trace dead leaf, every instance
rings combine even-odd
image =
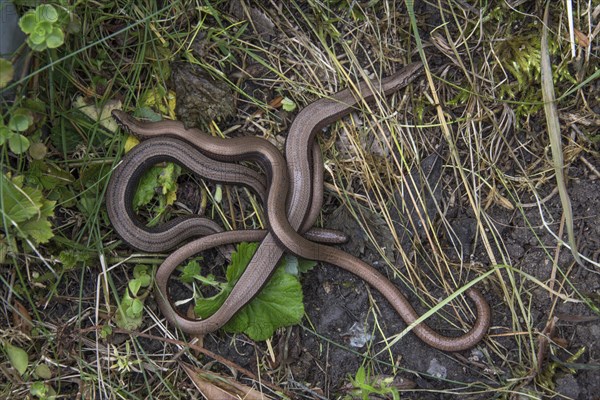
[[[238,400],[242,398],[246,400],[268,400],[273,398],[252,388],[242,384],[223,375],[208,371],[196,368],[184,362],[179,363],[202,395],[209,399],[232,400]]]
[[[33,326],[32,319],[28,311],[19,301],[15,300],[14,303],[14,309],[12,314],[14,327],[22,332],[26,335],[29,335]]]
[[[574,30],[576,41],[580,46],[585,47],[589,46],[590,41],[589,40],[588,36],[586,35],[582,32],[576,29],[574,29]]]

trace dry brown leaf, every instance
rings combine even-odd
[[[588,36],[586,35],[582,32],[576,29],[574,29],[574,30],[576,41],[580,46],[585,47],[589,46],[590,41],[589,40]]]
[[[33,326],[32,319],[28,311],[19,301],[15,300],[14,303],[14,308],[12,316],[13,322],[14,327],[22,332],[26,335],[29,335]]]
[[[268,400],[273,398],[263,393],[220,374],[196,368],[184,362],[179,362],[200,393],[208,399],[237,400],[241,398],[248,400]]]

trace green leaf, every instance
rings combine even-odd
[[[35,32],[46,37],[52,32],[54,28],[53,24],[47,21],[40,21],[42,22],[38,22],[38,26],[36,28]]]
[[[199,275],[200,275],[201,270],[200,266],[198,262],[194,260],[185,265],[183,269],[182,273],[180,276],[181,281],[185,283],[191,283],[193,282],[195,277]]]
[[[298,270],[300,274],[305,273],[313,269],[317,264],[317,262],[313,260],[309,260],[301,258],[298,261]]]
[[[48,393],[48,386],[46,386],[44,382],[40,381],[35,381],[37,382],[33,382],[30,388],[30,394],[41,399],[45,399]]]
[[[52,378],[52,373],[49,367],[45,364],[38,364],[36,367],[34,372],[36,376],[42,379],[46,379],[47,380]]]
[[[28,41],[29,41],[34,45],[40,46],[41,44],[45,49],[46,47],[46,43],[45,45],[46,37],[46,33],[43,29],[43,28],[38,26],[35,31],[31,33],[28,39]]]
[[[129,289],[133,296],[137,296],[138,292],[142,285],[140,280],[135,278],[129,281],[128,284]]]
[[[0,145],[2,145],[9,139],[14,135],[14,132],[9,129],[8,127],[4,126],[0,126]]]
[[[285,272],[285,265],[277,268],[268,282],[255,298],[240,310],[223,328],[228,332],[244,332],[254,340],[265,340],[272,336],[277,328],[292,325],[299,323],[304,313],[301,285],[296,277]],[[228,267],[226,273],[227,283],[222,291],[212,298],[197,299],[195,310],[203,319],[213,314],[223,303],[244,271],[257,248],[256,244],[241,243],[232,255],[231,263]]]
[[[357,371],[355,377],[355,382],[359,384],[362,384],[366,382],[366,372],[364,366],[361,365]]]
[[[290,99],[286,97],[284,97],[282,101],[282,107],[284,111],[290,112],[295,110],[296,108],[296,104]]]
[[[0,177],[1,193],[0,191],[1,199],[2,211],[9,221],[17,224],[26,220],[38,214],[43,201],[43,197],[41,192],[32,188],[24,187],[15,179],[9,180],[3,173]],[[0,227],[5,227],[3,219],[0,219]]]
[[[147,106],[144,106],[139,108],[134,112],[134,116],[141,119],[147,120],[151,122],[157,122],[162,120],[162,115],[156,112],[151,108]]]
[[[112,333],[112,327],[109,325],[104,325],[101,330],[100,332],[100,336],[104,339],[108,338]]]
[[[31,238],[37,243],[47,243],[54,235],[52,231],[52,226],[49,220],[43,219],[36,220],[32,220],[24,223],[20,226],[23,233],[27,236]]]
[[[161,187],[162,185],[162,192],[165,196],[170,192],[176,192],[177,188],[177,179],[181,172],[181,168],[178,164],[172,163],[168,163],[161,171],[158,177],[158,182]]]
[[[46,22],[55,23],[58,19],[58,13],[54,6],[47,4],[43,4],[36,7],[35,14],[39,21]]]
[[[48,218],[52,216],[54,211],[55,201],[45,200],[41,191],[34,188],[22,185],[22,179],[18,178],[8,179],[5,175],[1,175],[0,180],[1,188],[0,192],[1,196],[0,202],[4,216],[0,221],[0,228],[4,227],[5,221],[9,227],[11,226],[18,226],[16,234],[25,238],[29,237],[38,243],[45,243],[53,236]]]
[[[18,24],[22,31],[27,34],[31,34],[35,29],[37,25],[38,21],[34,10],[29,10],[31,11],[26,12],[19,20]]]
[[[12,64],[10,61],[0,57],[0,89],[1,89],[7,86],[9,82],[13,79],[14,73],[14,69]]]
[[[177,179],[181,172],[181,167],[173,163],[168,163],[164,166],[154,166],[143,175],[141,179],[133,199],[134,209],[138,210],[141,207],[150,204],[157,195],[158,204],[154,206],[152,211],[156,215],[160,215],[165,212],[167,205],[173,204],[176,199],[177,185]],[[159,222],[157,218],[147,225],[151,225]],[[156,188],[160,188],[160,192],[158,195]]]
[[[24,374],[27,369],[29,362],[29,358],[27,352],[20,348],[16,346],[11,345],[10,343],[5,343],[4,349],[12,366],[16,369],[21,376]]]
[[[79,263],[89,262],[91,259],[90,253],[84,252],[83,251],[68,249],[70,250],[65,250],[61,251],[58,257],[59,261],[63,264],[65,270],[69,270],[72,269]]]
[[[126,292],[122,299],[119,307],[116,313],[116,323],[119,328],[130,330],[138,329],[142,324],[142,320],[143,302],[138,299],[132,299],[127,292]]]
[[[46,44],[48,48],[56,48],[61,46],[64,42],[64,35],[63,31],[59,28],[55,27],[49,35],[47,35],[46,40]]]
[[[265,340],[271,337],[278,328],[297,324],[301,321],[304,311],[302,300],[302,288],[296,277],[286,273],[283,268],[278,268],[265,286],[257,296],[237,313],[235,317],[224,326],[225,330],[232,332],[244,332],[251,338],[258,341]]]
[[[16,132],[23,132],[27,130],[33,123],[33,118],[32,114],[28,111],[20,109],[20,110],[15,111],[10,119],[8,124],[8,128]]]
[[[143,311],[144,305],[142,301],[138,299],[133,299],[133,300],[130,306],[127,310],[127,313],[130,318],[136,318],[141,317]]]
[[[9,147],[12,152],[16,154],[21,154],[25,153],[28,149],[30,144],[29,140],[21,134],[16,134],[11,136],[8,141]]]
[[[149,267],[146,265],[141,264],[137,264],[134,268],[133,274],[134,278],[138,280],[140,283],[141,287],[149,287],[152,281],[152,277],[149,272]]]

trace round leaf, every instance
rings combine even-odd
[[[14,73],[14,69],[12,64],[10,61],[0,57],[0,89],[6,87],[9,82],[13,79]]]
[[[22,132],[26,131],[33,122],[33,118],[30,113],[26,112],[15,112],[10,119],[8,124],[8,128],[16,132]]]
[[[40,160],[44,159],[48,151],[46,145],[42,143],[36,142],[31,145],[29,149],[29,153],[31,157],[35,160]]]
[[[8,343],[4,345],[4,349],[13,367],[17,370],[20,375],[24,374],[28,366],[29,361],[28,354],[22,349],[16,346],[12,345]]]
[[[29,37],[28,39],[32,44],[37,45],[45,44],[46,36],[45,32],[41,32],[36,29]]]
[[[47,36],[46,41],[46,45],[50,48],[56,48],[60,46],[64,43],[64,35],[61,29],[55,27],[52,31],[51,34]]]
[[[37,7],[35,12],[37,17],[40,21],[55,22],[58,20],[58,13],[56,9],[51,5],[47,4],[44,4]]]
[[[8,140],[9,144],[9,147],[12,152],[16,154],[21,154],[25,152],[26,152],[29,147],[30,143],[28,139],[24,136],[20,134],[15,134]]]
[[[51,379],[52,377],[52,373],[49,367],[45,364],[38,364],[35,369],[35,372],[34,370],[36,376],[42,379]]]
[[[37,25],[37,19],[34,11],[30,10],[21,17],[18,24],[21,29],[24,33],[28,34],[32,33],[35,29]]]

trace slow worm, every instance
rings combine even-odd
[[[164,157],[182,164],[201,175],[212,180],[245,185],[252,188],[260,195],[262,184],[266,185],[264,199],[269,231],[239,231],[217,232],[197,231],[192,234],[181,234],[173,238],[173,242],[199,235],[208,235],[182,246],[167,258],[157,272],[156,281],[158,290],[157,301],[165,317],[187,333],[202,334],[213,331],[224,325],[240,308],[252,299],[268,279],[284,251],[288,251],[298,256],[335,265],[356,275],[381,292],[407,324],[412,324],[419,316],[401,292],[387,279],[374,268],[342,250],[300,235],[314,224],[319,209],[310,204],[319,204],[322,182],[314,176],[322,174],[314,162],[320,163],[320,155],[315,152],[314,136],[320,129],[347,114],[361,101],[371,101],[377,93],[388,95],[404,87],[416,77],[422,67],[419,62],[406,67],[398,73],[380,81],[364,82],[358,85],[356,93],[348,89],[310,104],[298,114],[290,130],[286,144],[286,160],[277,149],[266,140],[252,137],[225,139],[204,135],[195,130],[186,130],[181,122],[167,121],[152,123],[139,121],[120,111],[113,111],[114,118],[125,129],[152,144],[136,152],[136,157],[152,159],[141,167],[128,167],[125,178],[120,179],[113,174],[107,195],[107,205],[112,223],[128,225],[116,230],[126,242],[135,245],[128,233],[132,226],[130,211],[118,205],[122,201],[131,201],[132,192],[131,177]],[[187,258],[204,249],[244,241],[262,241],[249,265],[220,309],[212,316],[203,320],[189,320],[174,309],[168,297],[167,284],[172,271]],[[412,331],[428,345],[446,351],[459,351],[475,346],[483,337],[489,328],[491,315],[489,305],[479,291],[471,288],[465,292],[475,302],[477,319],[469,331],[458,337],[447,337],[436,332],[424,323],[415,326]],[[266,174],[266,182],[250,170],[233,164],[240,161],[253,161],[261,165]],[[166,149],[153,146],[158,137],[167,147],[178,141],[177,150],[166,156],[161,154]],[[174,222],[168,228],[187,223],[187,219]],[[131,153],[124,157],[123,165],[127,165]],[[114,221],[120,216],[126,215],[123,221]],[[186,145],[194,150],[183,150]]]

